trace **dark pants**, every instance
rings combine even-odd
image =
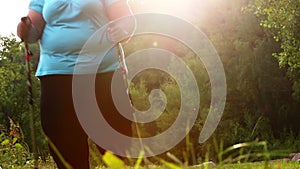
[[[48,137],[54,144],[65,160],[75,169],[89,169],[89,164],[88,137],[82,128],[77,118],[72,99],[72,75],[50,75],[39,77],[41,82],[41,121],[43,130]],[[97,74],[95,82],[95,91],[98,104],[103,115],[112,127],[118,131],[130,137],[132,133],[131,125],[131,121],[120,115],[114,105],[111,94],[111,81],[113,72]],[[50,152],[59,168],[65,168],[57,155],[50,146]],[[120,84],[120,88],[124,88],[123,92],[126,92],[124,83]],[[100,146],[99,148],[101,153],[106,152]],[[119,78],[122,78],[120,73]],[[127,101],[129,105],[131,102]]]

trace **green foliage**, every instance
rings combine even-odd
[[[285,156],[291,152],[299,152],[300,148],[300,144],[299,139],[300,141],[300,135],[295,134],[292,130],[289,130],[285,129],[280,135],[280,139],[275,139],[267,141],[272,144],[268,145],[270,150],[275,152],[274,155],[275,158],[276,156],[276,152],[278,152],[278,156]]]
[[[218,161],[219,161],[221,165],[225,163],[234,163],[238,162],[239,163],[241,162],[258,161],[256,160],[265,161],[267,166],[270,156],[267,146],[267,142],[263,141],[252,141],[254,142],[249,142],[236,144],[229,147],[224,150],[220,149],[218,153]],[[259,148],[262,147],[262,149]],[[259,149],[256,148],[258,147]]]
[[[0,166],[4,168],[21,168],[21,166],[25,165],[27,161],[30,157],[31,156],[29,152],[28,152],[26,148],[27,146],[25,143],[20,140],[20,138],[16,137],[12,131],[12,129],[10,133],[10,134],[4,133],[6,132],[1,131],[0,136]]]
[[[266,169],[266,167],[264,163],[258,162],[256,163],[245,163],[229,164],[218,167],[220,169]],[[277,161],[278,162],[273,162],[269,164],[267,168],[276,169],[298,169],[300,166],[298,162],[293,162]]]
[[[184,169],[182,167],[170,162],[164,161],[166,160],[161,160],[160,162],[165,166],[169,168],[170,169]]]
[[[251,13],[244,12],[243,9],[248,5],[246,1],[240,0],[225,1],[223,0],[212,0],[210,1],[193,1],[198,8],[193,13],[198,17],[193,23],[205,33],[214,45],[224,65],[227,83],[227,99],[224,114],[218,128],[214,134],[214,137],[219,140],[223,140],[225,147],[242,142],[249,142],[256,139],[269,141],[271,145],[279,140],[285,140],[280,135],[283,133],[285,128],[291,129],[297,136],[299,133],[298,122],[294,119],[299,119],[299,104],[292,99],[292,86],[299,84],[291,80],[286,75],[286,69],[279,67],[277,60],[273,57],[273,53],[283,52],[280,44],[270,36],[271,32],[267,32],[261,27],[259,18]],[[198,138],[210,107],[210,82],[205,68],[190,49],[182,44],[171,39],[154,35],[146,35],[142,36],[134,37],[126,47],[127,55],[129,55],[133,52],[146,48],[163,48],[179,56],[185,61],[195,75],[198,85],[201,97],[201,103],[198,118],[193,128],[190,132],[190,143],[196,153],[197,158],[201,161],[209,151],[211,159],[216,159],[218,155],[214,151],[214,146],[211,140],[199,146]],[[142,135],[144,137],[155,135],[166,130],[174,121],[180,108],[180,93],[177,83],[167,74],[152,70],[146,70],[136,76],[132,83],[131,94],[134,106],[139,109],[146,110],[149,108],[148,96],[153,88],[158,88],[165,92],[167,100],[167,106],[163,114],[154,122],[146,124],[139,124]],[[169,151],[183,161],[185,156],[186,144],[184,140],[173,149]],[[161,157],[167,158],[164,154]],[[275,3],[275,1],[270,2],[270,4]],[[175,64],[170,61],[170,65]],[[153,46],[154,41],[157,45]],[[290,140],[296,140],[295,137]],[[297,22],[295,18],[293,22]]]
[[[248,7],[260,20],[260,25],[267,29],[276,41],[280,43],[281,51],[274,53],[274,55],[278,60],[281,66],[287,66],[289,70],[289,75],[294,81],[294,85],[293,87],[295,91],[294,94],[295,98],[299,100],[300,98],[300,88],[299,84],[300,74],[300,15],[300,0],[272,0],[266,1],[254,0]]]
[[[9,128],[9,117],[15,122],[21,126],[22,130],[22,137],[24,137],[24,141],[31,147],[30,127],[29,108],[28,99],[27,82],[25,65],[24,52],[24,47],[22,43],[16,39],[15,35],[12,35],[8,37],[0,37],[0,96],[0,124],[6,126],[4,127]],[[43,157],[48,154],[46,141],[44,137],[41,132],[41,128],[39,118],[39,84],[38,80],[34,75],[35,71],[32,71],[32,85],[34,101],[34,107],[33,107],[35,122],[35,126],[40,155]],[[36,65],[38,58],[39,50],[37,44],[32,44],[30,48],[34,54],[33,58],[31,60],[31,69],[35,70]]]
[[[285,127],[290,126],[287,128],[294,126],[297,133],[297,123],[292,120],[298,116],[296,109],[292,110],[292,108],[295,103],[291,98],[292,89],[291,83],[285,74],[285,70],[279,68],[278,64],[272,56],[272,53],[279,51],[281,47],[273,39],[268,36],[259,25],[259,20],[252,14],[246,13],[241,10],[246,4],[245,1],[238,0],[230,1],[214,0],[202,7],[218,14],[214,15],[209,14],[202,19],[198,24],[206,33],[216,48],[223,62],[225,68],[227,83],[227,99],[226,106],[223,117],[214,136],[219,140],[224,140],[225,147],[236,143],[254,140],[254,139],[267,140],[278,137]],[[205,147],[210,147],[207,145],[203,145],[203,151],[207,151]],[[286,106],[290,109],[282,113]]]

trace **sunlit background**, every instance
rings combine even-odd
[[[16,29],[17,25],[20,20],[21,17],[26,15],[28,10],[28,4],[30,0],[1,0],[0,11],[0,19],[1,23],[0,30],[0,35],[2,36],[6,36],[12,34],[10,33],[16,34]]]
[[[191,0],[129,0],[129,3],[135,13],[142,13],[147,12],[162,13],[174,15],[178,17],[192,21],[194,18],[192,17],[199,16],[199,12],[201,12],[200,7],[201,1]],[[1,24],[0,35],[5,36],[12,34],[10,33],[16,34],[16,27],[21,17],[26,15],[28,10],[28,5],[30,0],[1,0],[0,11],[0,18]]]
[[[135,12],[139,13],[148,12],[162,13],[174,15],[183,18],[188,19],[192,19],[192,18],[199,7],[196,2],[198,2],[194,0],[131,0],[130,3],[131,4],[134,11]]]

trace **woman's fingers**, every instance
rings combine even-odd
[[[109,36],[111,41],[115,43],[119,42],[130,37],[130,35],[126,30],[121,28],[117,26],[112,26],[114,27],[109,27],[108,30],[108,32],[110,36]]]
[[[27,17],[22,17],[20,22],[19,23],[17,27],[17,34],[22,40],[23,41],[27,41],[28,35],[30,30],[30,26],[31,22],[29,18]]]

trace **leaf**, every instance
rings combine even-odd
[[[9,144],[9,140],[7,139],[6,139],[0,143],[2,144],[0,145],[4,146]]]
[[[23,147],[20,143],[16,143],[15,146],[17,149],[23,149]]]
[[[13,139],[13,144],[15,144],[18,139],[15,137]]]
[[[108,167],[108,168],[113,169],[125,169],[125,165],[123,161],[113,154],[112,152],[108,151],[104,154],[103,159],[103,160]]]

